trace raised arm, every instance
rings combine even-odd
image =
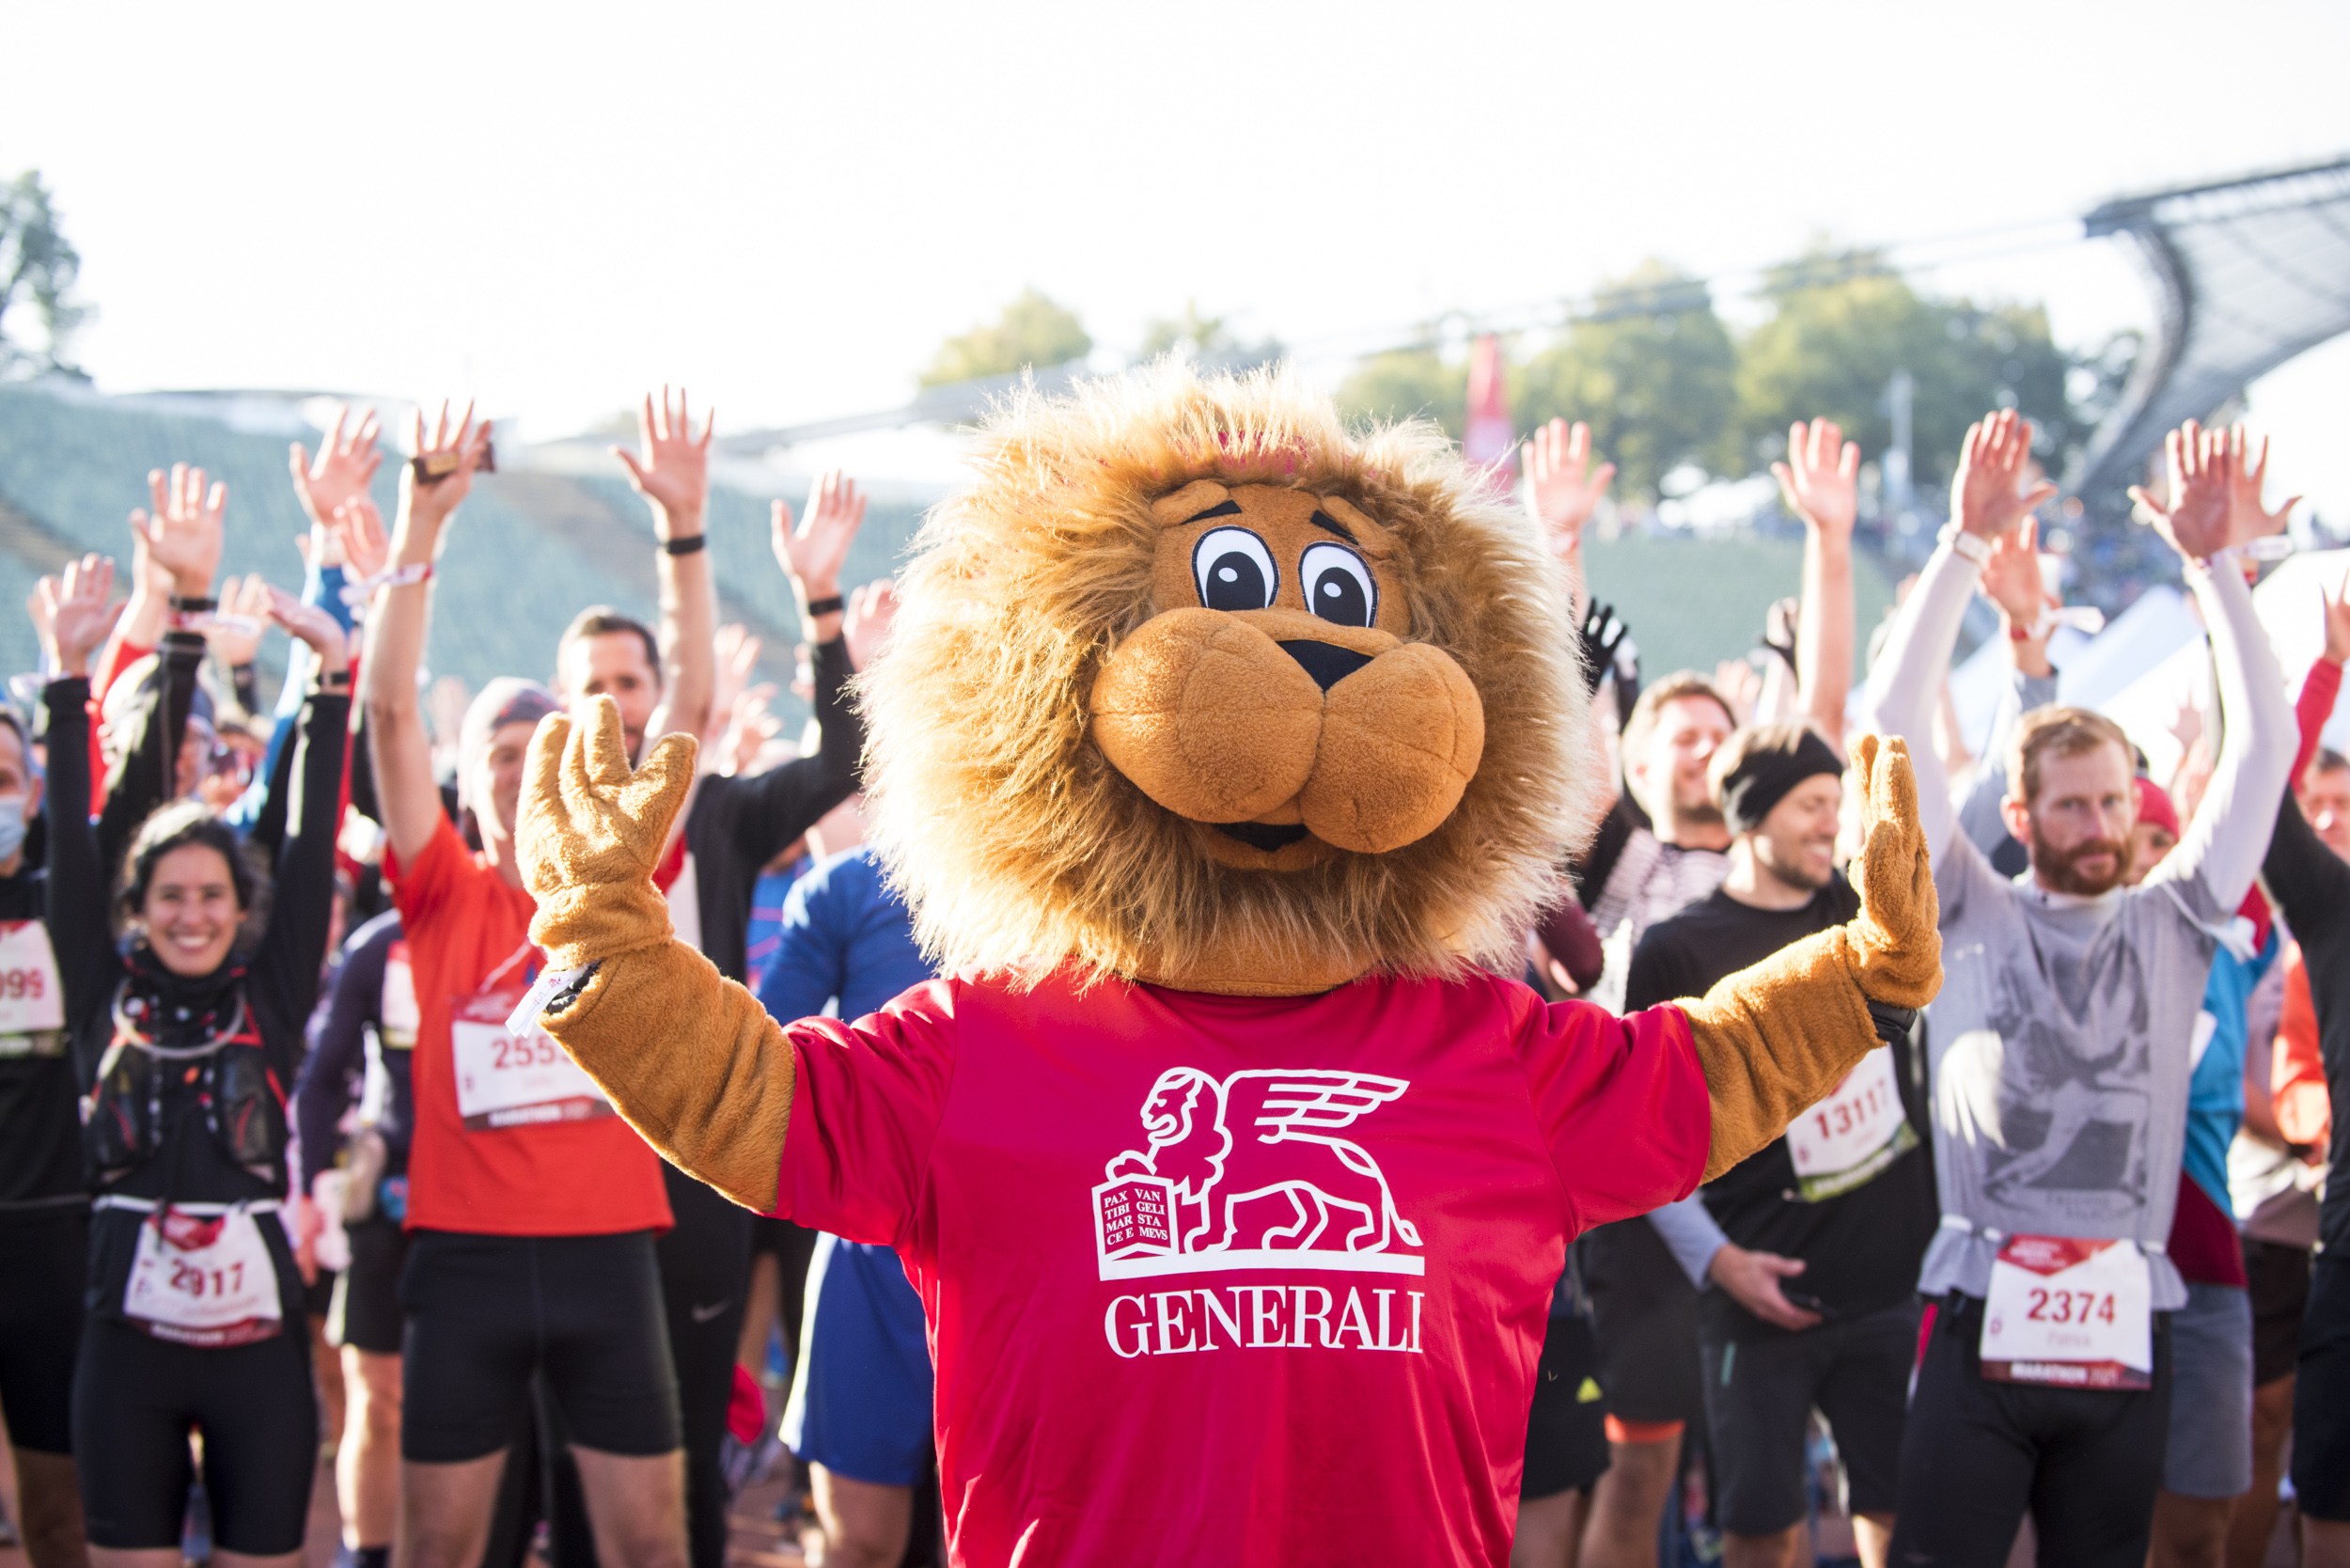
[[[2010,410],[1970,426],[1952,482],[1951,523],[1895,620],[1893,631],[1871,675],[1866,701],[1876,729],[1905,740],[1918,785],[1918,808],[1928,852],[1938,862],[1947,855],[1955,829],[1947,777],[1932,744],[1934,716],[1966,609],[1996,541],[2015,531],[2031,510],[2055,493],[2044,482],[2026,494],[2021,485],[2029,459],[2032,426]]]
[[[708,492],[708,455],[715,416],[706,413],[700,436],[694,436],[685,392],[681,388],[673,401],[666,385],[658,411],[648,393],[638,415],[642,459],[617,446],[610,449],[629,471],[632,484],[650,504],[659,548],[656,558],[661,613],[660,644],[664,662],[662,700],[645,731],[648,741],[674,732],[701,738],[711,728],[716,682],[714,588],[705,529]]]
[[[1771,465],[1789,506],[1803,521],[1806,532],[1801,595],[1796,632],[1796,666],[1801,711],[1837,747],[1842,745],[1845,711],[1853,682],[1855,619],[1851,539],[1856,514],[1857,445],[1845,443],[1838,425],[1817,418],[1790,428],[1787,462]]]
[[[91,822],[87,734],[88,665],[108,634],[113,561],[90,555],[38,583],[35,593],[42,604],[46,660],[55,674],[45,689],[49,762],[42,806],[49,855],[48,930],[60,965],[70,1039],[85,1039],[82,1023],[106,1003],[102,994],[114,953],[107,904],[109,881]],[[77,1061],[77,1081],[87,1085],[95,1074],[96,1061]]]
[[[2209,632],[2224,727],[2221,747],[2201,802],[2176,847],[2147,881],[2200,881],[2213,902],[2212,918],[2233,913],[2251,886],[2274,830],[2280,795],[2284,794],[2298,737],[2292,710],[2284,696],[2282,674],[2233,553],[2264,525],[2232,511],[2228,494],[2242,454],[2242,434],[2203,431],[2191,420],[2168,437],[2169,497],[2165,504],[2134,488],[2139,512],[2179,554]]]
[[[331,921],[336,855],[350,709],[347,637],[341,623],[324,609],[302,604],[279,590],[271,589],[271,617],[311,652],[318,682],[307,698],[292,764],[293,797],[287,803],[287,825],[275,870],[276,885],[269,921],[253,969],[255,982],[274,988],[287,1016],[306,1016],[314,1004]]]
[[[2321,745],[2323,729],[2330,718],[2341,689],[2345,661],[2350,661],[2350,572],[2346,572],[2339,592],[2329,596],[2320,588],[2320,598],[2325,625],[2323,650],[2307,673],[2295,706],[2298,745],[2288,776],[2295,789]]]
[[[1920,792],[1903,740],[1861,736],[1851,750],[1854,784],[1860,796],[1862,849],[1852,864],[1852,880],[1863,906],[1856,919],[1792,945],[1761,963],[1717,981],[1702,1000],[1681,1002],[1708,1083],[1713,1109],[1712,1147],[1704,1177],[1710,1181],[1778,1137],[1794,1119],[1826,1095],[1868,1051],[1891,1041],[1937,993],[1941,980],[1937,897],[1919,821]]]
[[[750,993],[674,935],[666,902],[650,880],[672,823],[694,779],[695,741],[675,733],[662,739],[632,774],[616,705],[599,697],[582,724],[559,713],[541,721],[532,744],[516,835],[523,879],[538,904],[530,934],[547,955],[548,973],[567,980],[540,1020],[652,1146],[673,1164],[747,1207],[773,1213],[796,1078],[791,1043]]]
[[[452,430],[446,403],[429,441],[421,410],[415,416],[415,447],[419,459],[455,458],[455,467],[435,479],[419,480],[413,463],[401,468],[399,510],[388,564],[395,579],[378,590],[367,625],[363,692],[378,798],[390,845],[404,865],[429,846],[444,813],[415,682],[430,623],[430,576],[446,525],[464,497],[490,434],[490,424],[473,425],[470,406]]]
[[[1617,469],[1609,463],[1592,469],[1590,426],[1579,421],[1570,427],[1563,418],[1555,418],[1532,433],[1528,442],[1528,503],[1550,550],[1570,571],[1574,619],[1580,623],[1588,597],[1580,539]]]

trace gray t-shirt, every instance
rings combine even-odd
[[[1935,1152],[1944,1220],[1924,1259],[1919,1290],[1984,1295],[2001,1237],[2017,1233],[2135,1240],[2151,1259],[2155,1309],[2184,1307],[2186,1292],[2162,1249],[2170,1232],[2181,1163],[2193,1030],[2226,912],[2198,877],[2171,881],[2158,869],[2147,884],[2090,899],[2050,892],[2025,877],[2003,879],[1961,834],[1935,869],[1943,938],[1944,985],[1928,1011]]]

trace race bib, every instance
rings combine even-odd
[[[392,944],[387,951],[379,1001],[379,1038],[386,1048],[410,1049],[415,1045],[420,1021],[408,944],[404,939]]]
[[[274,1337],[282,1327],[277,1277],[255,1215],[242,1206],[215,1215],[198,1215],[180,1210],[164,1210],[143,1219],[122,1302],[123,1312],[133,1325],[156,1338],[204,1347],[232,1346]]]
[[[2134,1242],[2025,1235],[2009,1237],[1994,1262],[1980,1349],[1982,1374],[1987,1380],[2116,1390],[2152,1388],[2151,1277],[2146,1259]]]
[[[1801,1199],[1815,1202],[1864,1185],[1919,1142],[1903,1111],[1890,1048],[1870,1051],[1829,1096],[1810,1108],[1787,1128],[1786,1137]]]
[[[506,1019],[521,996],[521,991],[458,997],[452,1004],[451,1040],[458,1108],[467,1130],[491,1130],[612,1115],[613,1108],[593,1082],[543,1029],[534,1026],[521,1035],[509,1030]]]
[[[18,1037],[60,1031],[63,1025],[63,994],[56,962],[44,923],[38,920],[0,921],[0,1037]],[[0,1043],[0,1054],[25,1054],[9,1051]]]

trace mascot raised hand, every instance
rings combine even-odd
[[[1023,395],[983,431],[974,483],[932,514],[901,588],[894,643],[865,678],[870,808],[887,866],[944,975],[864,1019],[777,1022],[672,933],[650,873],[691,773],[692,743],[673,736],[632,775],[614,710],[545,721],[535,739],[518,838],[556,991],[540,1020],[665,1157],[748,1207],[899,1252],[928,1313],[947,1529],[957,1563],[1505,1562],[1547,1303],[1573,1235],[1671,1201],[1770,1141],[1939,986],[1935,896],[1902,743],[1860,742],[1862,915],[1689,1000],[1620,1019],[1583,1002],[1546,1004],[1517,980],[1527,931],[1597,776],[1557,567],[1435,431],[1418,425],[1350,434],[1327,400],[1278,376],[1203,379],[1174,364],[1058,399]]]

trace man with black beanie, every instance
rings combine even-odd
[[[1731,1568],[1794,1563],[1808,1513],[1804,1429],[1814,1406],[1826,1418],[1844,1460],[1860,1554],[1870,1568],[1883,1568],[1891,1532],[1908,1377],[1918,1332],[1914,1283],[1935,1216],[1916,1102],[1915,1053],[1907,1041],[1865,1058],[1831,1096],[1804,1114],[1780,1139],[1710,1183],[1659,1227],[1690,1274],[1715,1285],[1700,1298],[1699,1325],[1715,1506]],[[1806,723],[1787,722],[1741,729],[1714,757],[1710,781],[1732,838],[1728,876],[1714,895],[1649,928],[1631,960],[1626,1009],[1705,991],[1723,977],[1856,915],[1860,902],[1835,865],[1844,766],[1833,748]]]

